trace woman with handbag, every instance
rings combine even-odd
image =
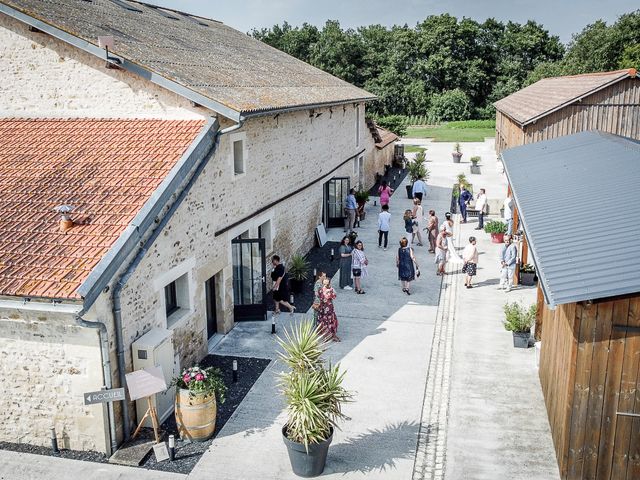
[[[363,242],[359,240],[355,244],[355,248],[352,252],[352,271],[355,287],[355,293],[360,294],[365,294],[365,292],[362,288],[361,283],[361,278],[367,275],[367,270],[368,260],[364,252]]]
[[[330,280],[326,276],[323,280],[323,285],[319,290],[318,294],[320,302],[317,312],[317,319],[318,325],[324,336],[331,340],[338,342],[341,340],[337,335],[338,322],[333,303],[333,301],[336,297],[335,290],[331,287]]]
[[[402,291],[411,296],[410,290],[410,286],[415,277],[420,275],[419,268],[412,248],[407,244],[409,243],[406,237],[403,237],[400,241],[400,247],[396,259],[396,263],[398,270],[398,276],[402,286]]]
[[[417,238],[417,246],[422,246],[423,245],[421,232],[420,225],[423,220],[423,208],[420,199],[416,197],[413,201],[414,205],[412,212],[412,238],[411,243],[414,244]]]

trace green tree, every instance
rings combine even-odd
[[[440,121],[466,120],[470,118],[471,112],[471,105],[468,96],[459,88],[432,95],[430,109],[429,111],[432,116]]]

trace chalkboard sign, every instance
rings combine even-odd
[[[324,224],[320,223],[316,228],[316,236],[320,247],[324,246],[324,244],[328,241]]]

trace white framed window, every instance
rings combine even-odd
[[[258,238],[265,239],[265,254],[269,254],[273,248],[272,235],[271,224],[271,220],[268,220],[258,226]]]
[[[165,312],[167,324],[167,328],[169,328],[182,318],[185,314],[191,310],[189,288],[189,281],[188,274],[186,273],[164,286]]]
[[[230,154],[232,159],[233,177],[235,178],[243,175],[246,173],[247,165],[247,158],[246,137],[246,133],[239,133],[230,135],[231,150]]]

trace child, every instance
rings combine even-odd
[[[381,248],[383,239],[384,237],[384,250],[387,251],[389,228],[390,230],[390,221],[391,215],[388,210],[389,210],[388,204],[382,204],[382,210],[379,214],[378,218],[379,248]]]
[[[406,236],[409,241],[409,246],[411,246],[411,242],[413,231],[413,222],[414,222],[411,210],[405,210],[404,217],[403,216],[405,227],[405,231],[407,232],[407,236]]]

